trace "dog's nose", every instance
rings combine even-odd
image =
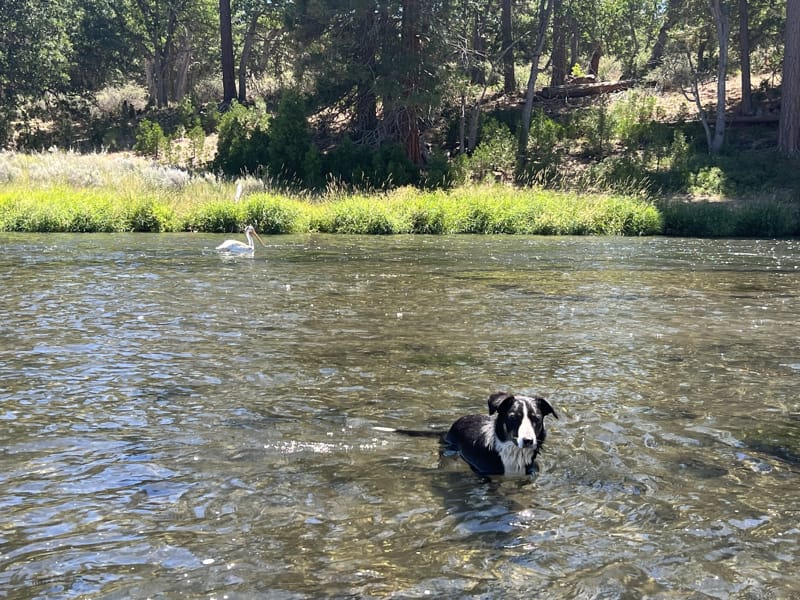
[[[530,438],[523,438],[522,441],[522,446],[525,447],[532,447],[534,444],[534,439]]]

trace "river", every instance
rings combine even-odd
[[[453,597],[498,598],[790,598],[800,596],[800,509],[800,348],[800,241],[585,237],[436,236],[360,237],[311,235],[268,237],[253,259],[221,259],[213,249],[223,237],[203,234],[0,234],[0,598],[380,598]],[[374,426],[444,429],[461,414],[485,411],[489,393],[500,390],[545,395],[557,411],[535,477],[480,479],[456,458],[442,457],[436,440],[375,431]]]

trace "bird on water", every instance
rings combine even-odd
[[[258,240],[263,247],[267,246],[251,224],[245,228],[244,233],[247,239],[247,243],[236,240],[227,240],[216,247],[217,251],[228,254],[243,255],[253,255],[255,249],[254,238]]]

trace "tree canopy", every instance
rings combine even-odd
[[[781,73],[785,32],[789,32],[784,5],[760,0],[589,0],[561,0],[528,2],[475,0],[169,0],[108,0],[35,2],[31,0],[0,0],[4,17],[0,25],[0,133],[7,144],[13,140],[12,124],[24,118],[19,109],[65,94],[79,95],[91,106],[106,88],[134,84],[145,90],[148,106],[165,108],[189,101],[195,106],[263,103],[274,115],[286,91],[296,95],[316,134],[376,149],[397,143],[413,165],[430,160],[428,131],[439,125],[453,154],[473,151],[478,140],[478,123],[490,94],[521,100],[548,82],[543,79],[528,86],[528,73],[544,73],[555,86],[585,75],[604,80],[634,79],[697,91],[697,82],[743,68],[769,72]],[[718,114],[715,122],[707,121],[711,151],[722,148],[725,119]],[[297,176],[300,158],[293,155],[291,172]],[[441,126],[442,122],[460,123],[460,131]],[[707,107],[698,99],[698,111],[702,118]],[[796,85],[783,90],[797,96]],[[724,88],[716,103],[725,102]]]

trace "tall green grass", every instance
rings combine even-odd
[[[345,196],[317,201],[264,192],[251,195],[240,201],[216,198],[200,201],[154,193],[135,194],[122,190],[96,189],[74,189],[59,186],[38,190],[11,188],[0,191],[0,231],[72,232],[177,231],[233,232],[250,223],[266,234],[314,232],[352,234],[471,234],[648,235],[660,233],[662,229],[661,215],[653,204],[633,198],[521,190],[498,186],[467,187],[448,192],[428,192],[406,188],[387,194]]]
[[[410,187],[368,194],[333,192],[321,198],[272,192],[260,180],[246,179],[243,197],[236,199],[236,184],[210,176],[192,177],[177,169],[165,168],[138,157],[62,153],[27,155],[0,152],[0,231],[31,232],[80,232],[177,231],[234,232],[251,223],[264,234],[317,232],[352,234],[465,234],[615,235],[749,236],[780,237],[800,235],[800,202],[766,199],[744,203],[651,202],[636,194],[581,193],[492,185],[463,186],[449,191],[426,191]]]
[[[749,201],[725,202],[688,202],[676,200],[660,202],[660,208],[665,220],[664,234],[673,236],[694,237],[740,237],[783,238],[800,236],[800,202],[783,199],[757,198]]]

